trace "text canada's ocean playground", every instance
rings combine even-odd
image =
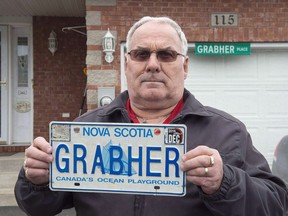
[[[127,178],[129,179],[121,178],[101,177],[96,178],[90,177],[88,178],[84,177],[80,177],[62,176],[57,176],[56,179],[58,181],[63,181],[82,182],[92,182],[103,183],[108,184],[106,183],[115,184],[123,184],[127,183],[132,184],[141,184],[160,185],[180,185],[180,181],[175,180],[171,180],[151,179],[141,179]]]

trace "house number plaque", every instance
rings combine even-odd
[[[233,27],[238,26],[238,14],[236,13],[212,13],[211,16],[211,26],[214,27]]]

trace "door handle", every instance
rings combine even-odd
[[[0,83],[2,86],[3,84],[5,88],[7,84],[7,81],[5,80],[2,81],[1,79]]]

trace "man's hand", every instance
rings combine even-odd
[[[212,194],[216,192],[220,188],[223,177],[223,164],[222,159],[218,151],[215,149],[210,148],[206,146],[199,146],[194,149],[186,153],[182,158],[183,162],[181,166],[181,170],[186,171],[186,176],[188,181],[192,182],[192,183],[201,187],[203,192],[207,194]]]
[[[31,182],[36,185],[41,185],[48,184],[49,180],[49,163],[51,163],[53,159],[52,154],[51,156],[52,150],[52,148],[50,144],[42,137],[37,137],[30,146],[25,151],[25,158],[24,165],[25,175],[27,179]]]

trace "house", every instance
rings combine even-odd
[[[288,133],[288,64],[288,2],[268,0],[251,1],[223,0],[218,1],[186,0],[181,1],[149,0],[35,0],[28,1],[20,0],[1,0],[0,5],[1,60],[1,118],[0,151],[21,151],[37,136],[49,137],[49,121],[70,121],[82,113],[97,107],[101,98],[107,94],[113,98],[126,88],[124,65],[126,48],[125,43],[127,31],[134,22],[143,16],[168,16],[176,20],[183,28],[189,43],[190,68],[186,86],[203,103],[226,111],[241,119],[247,125],[255,145],[271,163],[275,146],[280,139]],[[115,38],[116,44],[113,62],[107,62],[103,53],[102,40],[108,29]],[[55,31],[58,45],[54,56],[48,49],[48,37]]]
[[[48,125],[51,119],[60,120],[71,120],[78,116],[81,106],[85,89],[87,77],[82,70],[87,66],[85,61],[87,51],[86,44],[87,38],[86,34],[85,7],[85,1],[28,1],[15,0],[11,1],[1,1],[0,6],[1,59],[1,116],[0,151],[20,151],[27,147],[31,142],[34,136],[48,136]],[[48,48],[48,42],[51,32],[55,32],[58,46],[55,53],[51,53]],[[67,27],[82,27],[75,29],[84,33],[82,34],[67,29]]]

